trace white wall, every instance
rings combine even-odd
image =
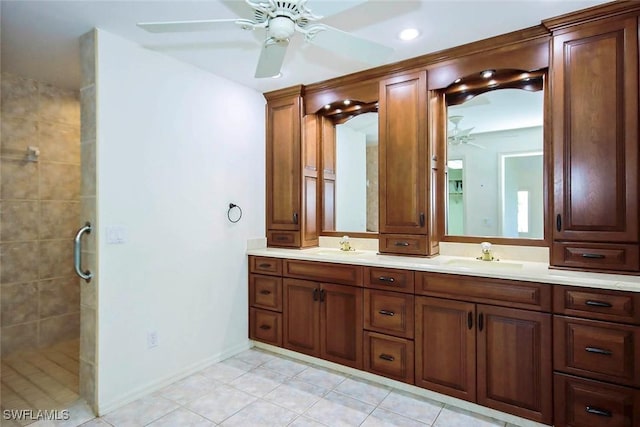
[[[264,237],[265,188],[264,179],[264,102],[262,94],[99,30],[97,46],[97,166],[99,241],[99,280],[98,403],[101,413],[159,386],[173,377],[181,375],[247,347],[247,262],[245,252],[247,238]],[[107,244],[106,226],[121,225],[127,232],[125,244]],[[225,218],[229,201],[242,206],[245,215],[239,223],[233,225]],[[158,331],[159,347],[147,349],[147,331]]]
[[[359,231],[363,232],[367,230],[367,195],[366,184],[367,178],[366,165],[366,134],[352,129],[346,126],[336,126],[336,199],[335,203],[336,211],[335,229],[342,231]]]

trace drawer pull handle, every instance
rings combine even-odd
[[[379,281],[391,283],[395,282],[395,279],[393,277],[381,276],[378,279]]]
[[[585,303],[585,305],[595,307],[611,308],[612,306],[612,304],[605,302],[594,300],[587,300]]]
[[[473,314],[470,310],[468,313],[467,322],[468,329],[471,330],[473,327]]]
[[[294,224],[298,224],[298,213],[296,212],[294,213],[293,214],[293,222]]]
[[[271,291],[267,290],[262,290],[261,289],[260,294],[264,295],[268,295],[271,294]]]
[[[384,310],[380,310],[379,313],[380,314],[387,316],[393,316],[396,314],[392,311]]]
[[[257,267],[262,268],[271,268],[271,264],[267,263],[262,263]]]
[[[313,291],[313,301],[318,301],[319,297],[319,292],[320,292],[319,288],[315,288]]]
[[[479,313],[478,318],[478,330],[481,331],[483,330],[484,326],[484,317],[483,313]]]
[[[609,356],[613,354],[613,352],[612,351],[594,347],[585,347],[585,351],[596,354],[605,355]]]
[[[275,239],[275,240],[280,241],[287,241],[289,240],[288,236],[277,236]]]
[[[403,247],[407,247],[411,245],[407,242],[401,241],[397,241],[396,243],[395,241],[395,246]]]
[[[384,360],[389,361],[391,362],[395,360],[395,359],[392,355],[386,354],[382,353],[384,354],[380,354],[379,358]]]
[[[260,329],[264,330],[268,330],[272,328],[271,327],[270,325],[262,325],[261,324]]]
[[[420,227],[424,227],[425,225],[425,215],[424,213],[420,213],[419,218]]]
[[[605,417],[612,417],[612,415],[611,411],[606,410],[595,407],[589,406],[588,405],[585,409],[587,413]]]
[[[605,255],[601,254],[588,253],[584,253],[581,255],[583,258],[594,259],[604,259],[605,257]]]

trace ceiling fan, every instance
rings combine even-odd
[[[471,135],[471,131],[475,128],[473,127],[466,129],[460,129],[459,126],[460,121],[464,118],[460,115],[449,116],[449,121],[455,126],[451,129],[447,131],[448,135],[447,139],[449,144],[454,145],[469,145],[484,149],[486,148],[479,144],[471,142],[474,139]]]
[[[394,52],[392,48],[362,38],[319,22],[323,17],[314,14],[307,6],[307,0],[275,0],[259,1],[245,0],[246,4],[253,9],[253,19],[223,19],[163,22],[144,22],[136,24],[141,28],[152,33],[186,32],[214,30],[224,23],[234,23],[246,30],[265,29],[266,33],[255,74],[256,78],[276,77],[280,72],[289,43],[296,31],[303,34],[306,41],[317,46],[345,56],[374,65],[379,65]]]

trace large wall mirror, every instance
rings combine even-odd
[[[445,91],[445,102],[447,106],[446,159],[445,237],[476,237],[544,240],[545,206],[544,174],[544,137],[543,126],[544,96],[543,92],[544,72],[529,73],[515,70],[488,70],[483,73],[459,80]]]
[[[323,208],[322,233],[327,234],[343,234],[358,235],[362,233],[378,233],[378,122],[377,103],[367,103],[351,100],[347,100],[325,105],[319,113],[327,119],[328,125],[324,127],[322,140],[323,176],[322,196],[323,200]]]

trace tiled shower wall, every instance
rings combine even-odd
[[[80,287],[72,265],[72,240],[80,219],[80,115],[79,92],[60,89],[44,83],[3,73],[1,79],[0,220],[0,258],[1,344],[2,356],[21,350],[40,348],[68,339],[78,339],[80,325]],[[27,153],[30,146],[40,151],[37,161],[30,161]]]

